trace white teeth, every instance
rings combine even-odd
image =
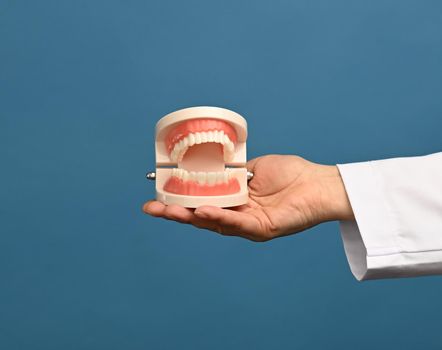
[[[181,161],[188,148],[196,144],[211,142],[219,143],[223,145],[224,161],[228,162],[232,161],[234,157],[235,145],[229,138],[222,130],[214,130],[216,131],[198,132],[194,133],[190,133],[185,137],[175,144],[173,149],[171,152],[170,157],[173,162],[177,162]]]
[[[214,185],[223,183],[227,183],[233,177],[232,173],[230,169],[226,169],[225,171],[215,172],[202,172],[188,171],[184,169],[180,168],[172,168],[172,176],[178,177],[180,179],[184,181],[192,181],[196,182],[201,185]]]
[[[189,146],[193,146],[195,143],[195,135],[192,133],[191,132],[188,136],[189,142]],[[186,138],[187,140],[187,137]]]
[[[212,185],[216,183],[216,181],[217,177],[216,172],[208,172],[207,175],[207,181],[208,185]]]
[[[197,182],[201,184],[205,184],[206,182],[207,177],[205,172],[198,172],[197,175]]]
[[[181,178],[183,181],[188,181],[189,179],[189,172],[184,170]]]
[[[178,158],[178,153],[176,149],[174,148],[172,152],[171,153],[170,157],[173,161],[174,160]]]
[[[224,133],[225,132],[221,131],[218,136],[220,144],[221,143],[223,143],[224,137]]]
[[[201,144],[202,142],[201,135],[202,134],[198,132],[196,133],[195,134],[195,143],[197,144]]]

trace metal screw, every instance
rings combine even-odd
[[[150,172],[146,173],[146,179],[149,180],[155,180],[156,178],[156,173],[154,172]]]

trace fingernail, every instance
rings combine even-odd
[[[150,212],[148,208],[150,203],[152,202],[150,201],[149,201],[145,203],[144,204],[142,208],[143,212],[148,213],[146,214],[150,214]]]

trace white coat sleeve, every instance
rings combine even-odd
[[[434,274],[442,274],[442,152],[420,157],[400,158],[338,165],[356,220],[339,222],[344,246],[351,270],[358,280],[398,277],[407,277]]]

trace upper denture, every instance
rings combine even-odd
[[[222,144],[224,151],[224,160],[227,162],[232,160],[234,156],[234,147],[237,140],[237,136],[233,127],[228,123],[222,120],[206,118],[201,118],[199,119],[194,119],[183,122],[170,131],[166,138],[166,145],[172,161],[177,162],[181,160],[188,148],[196,144],[211,142]]]

